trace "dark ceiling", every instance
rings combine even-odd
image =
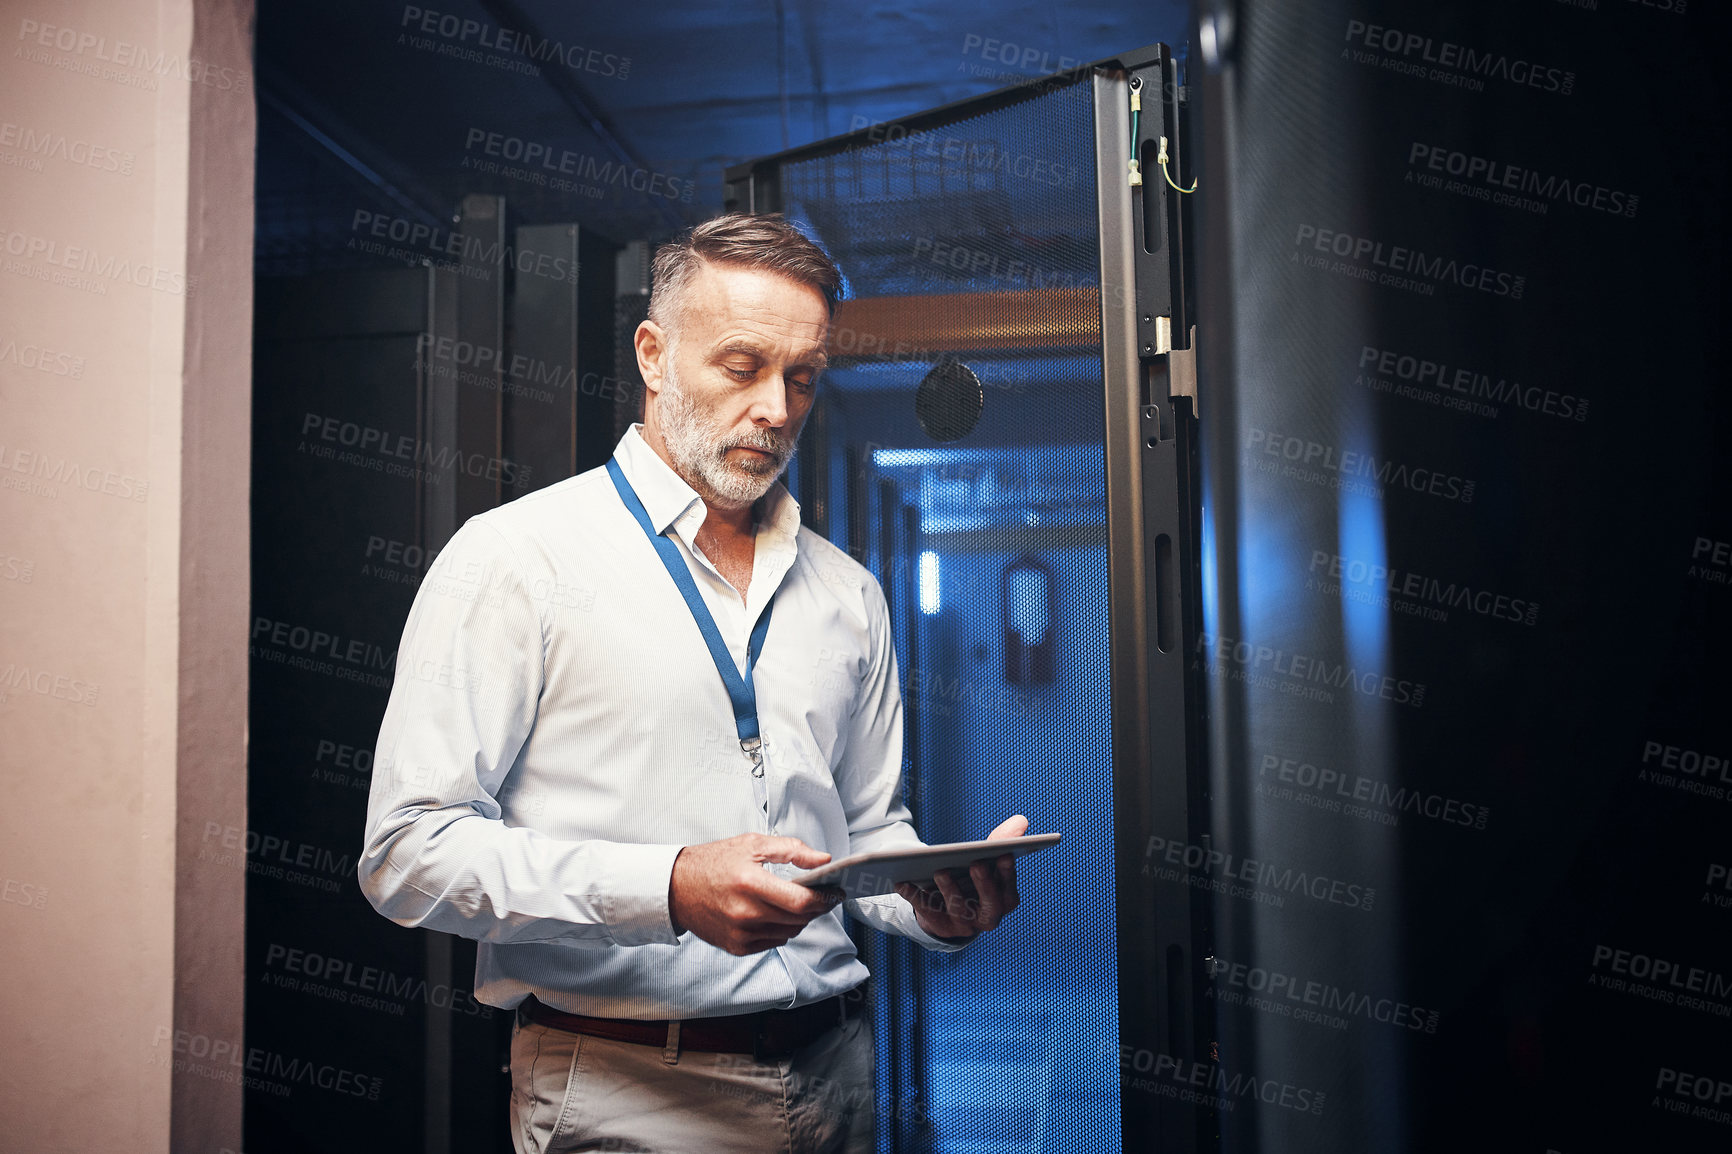
[[[257,39],[260,106],[259,271],[292,272],[345,263],[360,212],[432,224],[447,222],[463,194],[503,194],[517,222],[572,221],[615,242],[664,236],[721,208],[725,166],[1020,82],[1162,39],[1182,52],[1189,10],[1180,0],[945,3],[822,6],[814,0],[760,0],[754,3],[558,3],[553,0],[434,0],[425,7],[378,0],[259,0]]]

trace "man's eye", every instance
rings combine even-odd
[[[730,367],[726,370],[738,380],[743,381],[748,381],[756,376],[756,369],[745,369]]]

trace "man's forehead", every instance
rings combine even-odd
[[[731,353],[764,354],[785,351],[790,355],[810,360],[827,361],[824,331],[822,326],[811,336],[772,331],[753,325],[730,324],[707,335],[704,343],[713,352],[721,354]]]
[[[710,341],[723,343],[734,338],[823,345],[830,313],[822,295],[817,290],[772,271],[704,264],[690,287],[688,320]]]

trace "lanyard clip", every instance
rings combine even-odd
[[[740,739],[740,745],[743,751],[750,759],[752,763],[752,776],[760,778],[764,776],[763,756],[761,748],[762,742],[759,736]]]

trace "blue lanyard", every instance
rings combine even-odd
[[[606,466],[623,502],[646,534],[683,597],[701,633],[730,699],[742,750],[751,757],[756,773],[761,773],[762,759],[753,672],[770,624],[773,599],[767,604],[750,636],[745,674],[742,678],[687,565],[676,543],[667,537],[656,533],[644,506],[620,468],[617,459],[610,457]]]

